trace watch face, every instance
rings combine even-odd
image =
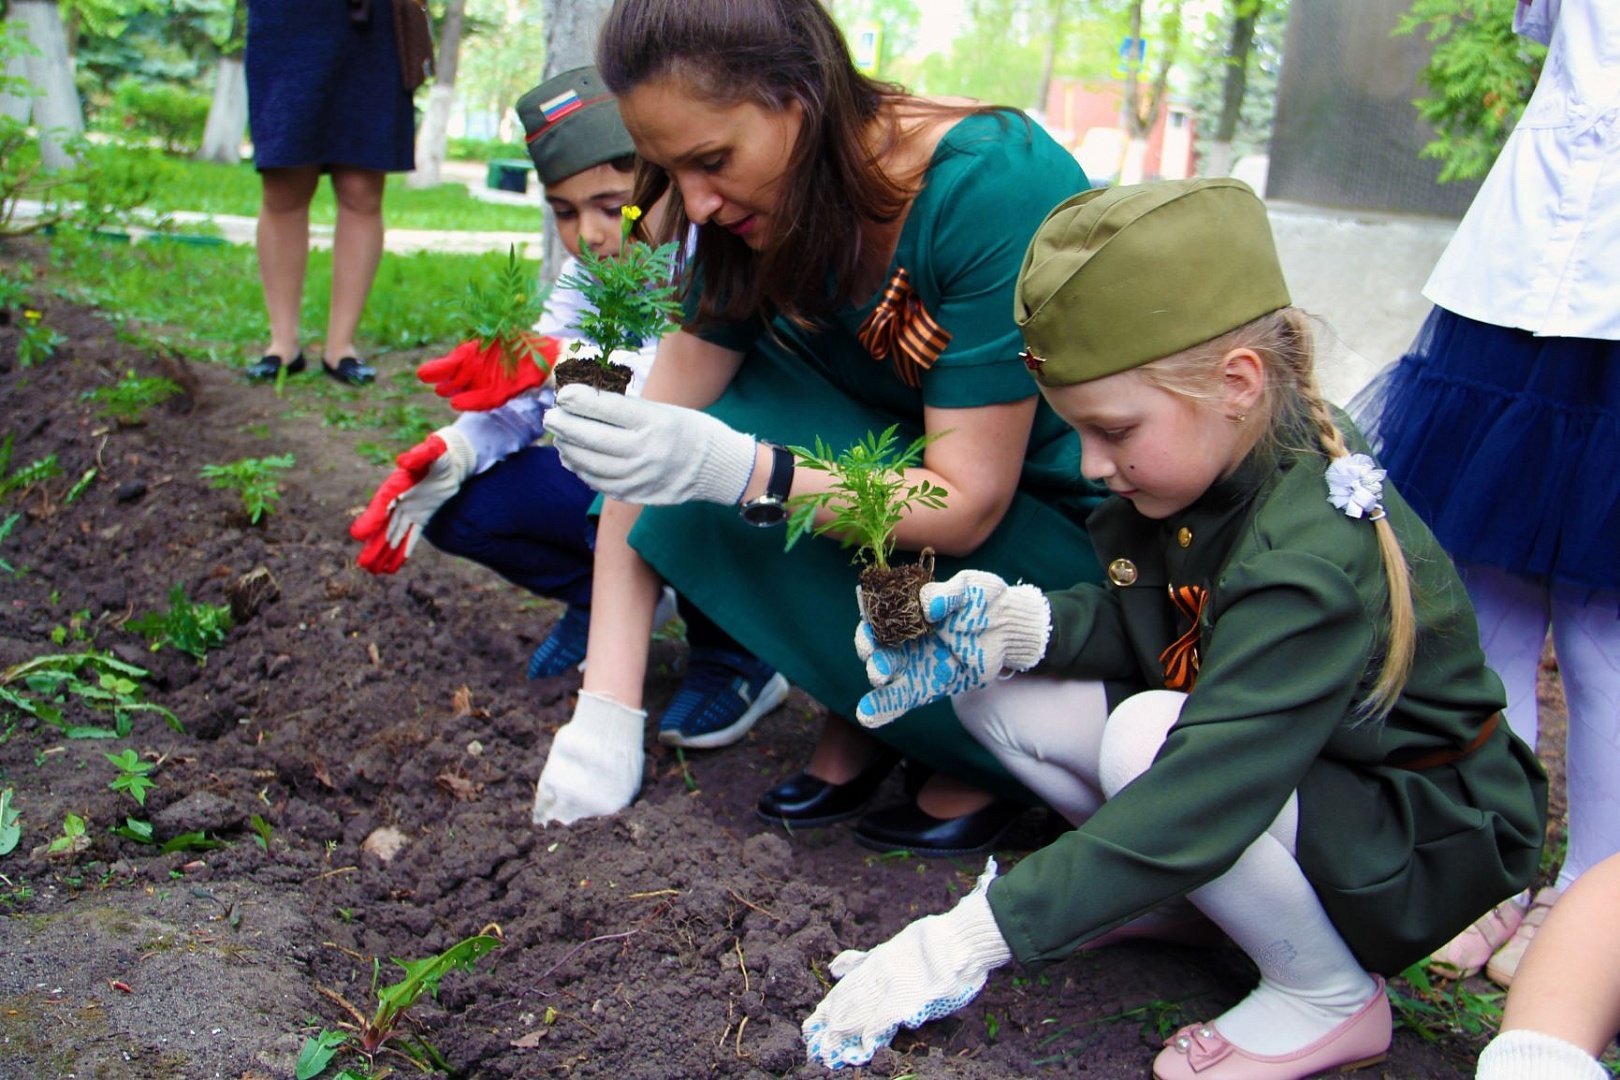
[[[766,496],[752,501],[740,507],[740,514],[744,521],[752,525],[763,527],[781,524],[788,518],[788,512],[783,502]]]

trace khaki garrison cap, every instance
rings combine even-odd
[[[528,149],[542,184],[551,185],[583,171],[635,153],[634,145],[620,118],[617,101],[607,89],[595,67],[585,66],[559,73],[527,92],[514,107],[525,129]]]
[[[1157,360],[1214,338],[1291,303],[1263,203],[1246,184],[1229,178],[1157,182],[1083,192],[1059,204],[1039,227],[1026,252],[1015,290],[1014,315],[1027,343],[1026,363],[1040,384],[1058,386],[1094,380]]]

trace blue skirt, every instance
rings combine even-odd
[[[1437,307],[1432,311],[1408,353],[1357,396],[1349,409],[1375,446],[1390,478],[1458,562],[1489,564],[1537,580],[1608,590],[1620,582],[1620,342],[1577,338],[1537,337],[1530,332],[1478,322]]]
[[[250,130],[257,168],[342,166],[392,172],[411,171],[414,167],[414,111],[411,95],[403,88],[390,0],[372,0],[369,22],[357,25],[350,22],[347,5],[338,0],[249,0],[245,56]]]

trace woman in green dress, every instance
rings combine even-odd
[[[674,585],[714,622],[825,705],[831,715],[809,766],[760,798],[761,816],[800,829],[861,815],[855,837],[870,846],[952,856],[990,847],[1032,796],[963,731],[945,702],[919,710],[872,736],[847,720],[867,684],[848,646],[858,567],[831,537],[783,548],[779,499],[827,489],[826,474],[794,469],[783,445],[847,445],[896,424],[903,439],[939,433],[906,481],[931,481],[949,491],[943,509],[913,508],[896,530],[901,549],[934,548],[942,575],[972,562],[1033,583],[1068,583],[1091,548],[1080,525],[1099,493],[1080,477],[1077,440],[1036,394],[1021,361],[1011,293],[1024,247],[1050,206],[1088,185],[1074,158],[1017,111],[914,97],[857,72],[835,24],[816,0],[743,4],[704,0],[618,0],[605,22],[597,60],[644,161],[637,203],[671,195],[666,239],[696,225],[697,242],[682,274],[687,321],[665,341],[641,401],[568,388],[549,421],[564,463],[607,496],[597,541],[597,591],[581,705],[555,741],[536,792],[535,821],[566,821],[623,807],[639,789],[647,628],[660,579]],[[914,803],[865,813],[877,785],[901,754],[933,769]],[[660,738],[678,745],[691,733],[663,731]]]

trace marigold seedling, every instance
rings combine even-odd
[[[681,312],[672,278],[677,243],[671,242],[655,247],[631,237],[642,210],[632,204],[621,208],[621,242],[618,256],[600,256],[584,244],[579,258],[581,270],[560,280],[563,286],[578,289],[589,303],[574,324],[583,339],[595,348],[594,354],[584,357],[600,369],[609,369],[613,352],[640,349],[644,343],[662,336]],[[566,369],[558,374],[560,382],[581,381],[599,382],[600,376],[570,375]]]
[[[199,474],[210,483],[211,488],[237,491],[251,523],[255,524],[279,502],[281,495],[275,476],[277,471],[289,469],[296,463],[292,453],[261,458],[246,458],[223,465],[204,465]]]
[[[160,377],[140,377],[129,370],[116,384],[86,392],[85,397],[99,405],[101,415],[123,426],[137,426],[144,422],[146,412],[154,406],[182,392],[182,388],[172,380]]]
[[[904,470],[921,463],[923,451],[939,434],[920,436],[900,450],[896,424],[878,435],[867,433],[862,440],[837,455],[818,436],[814,449],[790,447],[801,468],[829,473],[833,485],[826,491],[790,497],[791,512],[786,539],[788,550],[806,535],[834,534],[844,547],[854,547],[857,562],[887,568],[895,546],[894,531],[911,506],[944,508],[948,490],[927,480],[907,483]],[[817,512],[825,507],[832,517],[818,525],[815,520]]]
[[[927,631],[917,592],[932,576],[933,550],[925,548],[917,565],[891,568],[897,525],[912,507],[944,508],[948,491],[930,480],[907,481],[905,470],[921,463],[924,449],[942,433],[923,434],[901,449],[896,425],[875,436],[869,432],[859,442],[837,455],[818,437],[815,448],[790,447],[802,468],[824,472],[832,478],[828,490],[790,497],[790,514],[786,544],[790,550],[804,535],[834,534],[845,547],[855,547],[855,560],[862,564],[861,588],[865,618],[880,641],[893,645]],[[831,516],[818,525],[815,518],[822,509]]]
[[[526,358],[545,370],[545,363],[538,350],[538,336],[531,332],[543,309],[545,294],[537,286],[537,273],[517,256],[515,245],[510,245],[507,262],[488,286],[469,281],[463,298],[454,305],[456,315],[464,327],[466,337],[484,346],[493,343],[499,346],[499,361],[508,374],[515,373],[521,361]]]
[[[182,585],[174,585],[169,594],[169,607],[167,611],[154,611],[126,623],[126,628],[146,637],[153,652],[167,645],[203,661],[209,650],[223,645],[233,621],[229,605],[213,605],[194,602],[188,598]]]

